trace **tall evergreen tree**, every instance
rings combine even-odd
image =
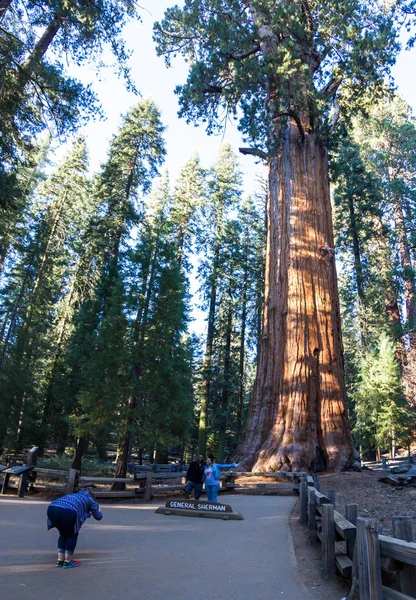
[[[198,236],[198,248],[205,256],[200,268],[200,275],[203,279],[204,292],[208,309],[208,321],[205,353],[201,386],[201,402],[199,422],[198,453],[206,454],[207,411],[209,400],[212,375],[212,359],[216,320],[218,286],[222,271],[224,257],[222,253],[222,247],[228,211],[238,200],[241,193],[241,176],[238,170],[236,158],[229,146],[224,146],[220,152],[210,178],[207,202],[203,208],[205,218]]]
[[[97,234],[94,239],[94,249],[92,256],[96,283],[91,296],[87,298],[80,311],[80,328],[89,327],[81,337],[74,333],[75,348],[70,352],[72,377],[79,382],[77,398],[82,401],[78,411],[76,427],[80,442],[78,446],[83,447],[88,437],[97,437],[97,431],[102,432],[103,428],[114,422],[114,415],[123,403],[127,392],[120,378],[125,369],[128,378],[128,367],[123,366],[123,351],[119,353],[111,365],[111,336],[115,348],[123,346],[123,330],[128,331],[124,310],[125,278],[124,269],[125,256],[132,226],[140,219],[138,200],[139,194],[146,194],[150,189],[152,180],[158,173],[158,168],[164,159],[165,149],[162,135],[164,130],[158,109],[150,99],[141,102],[127,114],[117,135],[112,140],[108,158],[96,180],[94,193],[98,208],[95,217]],[[101,410],[101,418],[98,422],[93,418],[102,399],[102,386],[95,383],[102,377],[102,369],[107,368],[108,376],[113,378],[113,385],[106,379],[108,390],[106,408]],[[97,356],[97,350],[105,345],[109,354],[102,354],[102,362]],[[74,388],[70,384],[70,390],[74,395]]]
[[[5,279],[0,367],[5,386],[11,392],[3,397],[9,419],[4,420],[4,427],[8,425],[18,447],[24,438],[24,426],[31,427],[40,419],[38,415],[49,411],[42,400],[48,386],[49,372],[63,342],[64,318],[59,307],[71,286],[68,271],[76,258],[76,241],[85,224],[84,218],[88,208],[90,190],[87,175],[88,164],[85,143],[81,140],[74,144],[73,149],[56,171],[37,188],[21,233],[15,244],[18,257]],[[10,385],[6,382],[12,377],[16,381],[16,376],[22,380],[19,385]],[[38,429],[36,441],[40,441]]]
[[[386,10],[385,3],[339,2],[273,2],[266,0],[187,0],[182,8],[169,8],[163,21],[155,26],[157,49],[168,61],[179,52],[189,63],[188,81],[177,88],[181,107],[180,114],[189,120],[206,122],[209,132],[222,127],[222,111],[235,115],[241,109],[240,128],[253,146],[251,153],[267,159],[269,167],[269,203],[264,320],[256,383],[251,409],[238,459],[244,467],[260,469],[343,468],[352,458],[352,441],[346,410],[339,306],[336,279],[326,145],[341,108],[348,111],[363,105],[365,96],[380,87],[397,50],[394,10]]]

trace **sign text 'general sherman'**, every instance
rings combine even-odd
[[[173,508],[188,509],[192,510],[205,511],[230,512],[232,510],[226,510],[230,507],[226,506],[228,505],[217,503],[189,502],[187,501],[170,501],[166,503],[166,507]]]

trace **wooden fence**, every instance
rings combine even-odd
[[[410,600],[416,597],[416,545],[413,541],[412,517],[393,517],[393,536],[384,536],[375,518],[357,518],[357,504],[348,504],[345,508],[346,518],[335,510],[335,492],[330,490],[321,493],[311,476],[304,478],[300,485],[300,522],[308,525],[308,537],[311,544],[320,542],[322,546],[322,571],[325,578],[331,578],[337,570],[344,576],[351,579],[351,590],[346,600]]]
[[[100,477],[81,475],[76,469],[62,470],[42,468],[35,466],[29,484],[30,489],[47,489],[67,493],[71,493],[81,487],[95,487],[93,491],[96,498],[121,498],[142,497],[147,500],[156,495],[164,495],[168,493],[179,493],[184,491],[186,480],[186,471],[170,472],[162,468],[155,471],[147,468],[136,470],[133,476],[123,478],[109,477]],[[241,491],[257,491],[261,493],[273,493],[281,491],[299,493],[299,475],[295,473],[285,473],[237,472],[231,470],[222,472],[220,492]],[[253,478],[263,477],[271,481],[264,483],[250,482],[242,484],[241,480]],[[116,491],[111,489],[113,483],[124,483],[126,490]],[[50,481],[40,483],[39,479]],[[241,483],[235,483],[238,477]]]

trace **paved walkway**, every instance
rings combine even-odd
[[[164,503],[119,505],[102,505],[104,517],[100,523],[90,518],[82,527],[75,557],[83,562],[78,569],[66,570],[54,568],[57,533],[46,529],[46,502],[8,497],[0,497],[0,580],[1,598],[5,600],[277,600],[310,600],[311,596],[298,579],[288,523],[288,517],[295,501],[292,497],[248,496],[221,496],[221,501],[228,503],[246,518],[242,521],[232,521],[159,515],[154,510]]]

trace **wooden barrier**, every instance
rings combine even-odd
[[[380,535],[380,527],[375,519],[357,517],[357,504],[346,504],[345,509],[346,518],[334,509],[334,505],[330,500],[335,500],[335,495],[330,493],[331,498],[312,487],[307,487],[306,522],[302,507],[304,496],[302,481],[300,501],[300,521],[308,523],[308,537],[311,544],[319,540],[322,544],[322,570],[324,578],[331,578],[336,569],[344,576],[351,579],[351,590],[346,600],[408,600],[416,599],[416,545],[413,541],[412,517],[394,517],[393,522],[393,536]],[[393,576],[394,584],[383,585],[382,572]],[[344,542],[343,547],[338,542]]]
[[[140,485],[134,489],[127,489],[120,491],[115,491],[99,489],[94,490],[94,495],[98,498],[118,498],[133,497],[144,494],[145,500],[150,500],[153,496],[168,493],[181,493],[185,489],[186,473],[182,471],[172,472],[153,472],[152,470],[136,471],[133,477],[118,478],[114,477],[99,477],[84,475],[80,476],[79,471],[72,469],[68,471],[35,467],[34,472],[43,478],[58,479],[64,479],[65,486],[54,486],[55,488],[68,493],[72,493],[80,487],[88,487],[88,484],[107,484],[111,486],[114,482],[118,482],[133,486]],[[288,491],[299,492],[299,480],[302,476],[310,488],[314,480],[303,473],[242,473],[232,470],[221,473],[221,482],[220,493],[228,493],[232,490],[244,491],[244,489],[257,490],[261,493],[269,492]],[[285,480],[289,483],[236,483],[236,478],[260,477],[264,477]],[[42,488],[47,487],[38,484],[37,487]]]

